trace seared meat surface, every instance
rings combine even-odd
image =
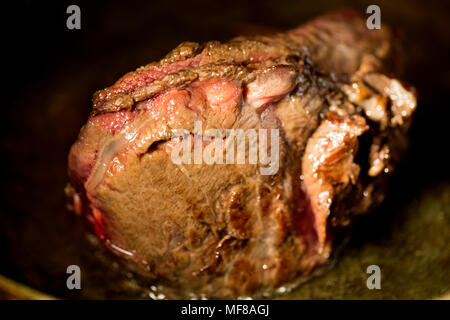
[[[238,37],[226,43],[183,43],[158,62],[149,64],[125,75],[112,86],[95,93],[92,113],[69,154],[70,194],[73,198],[75,211],[86,216],[103,243],[126,262],[126,266],[138,274],[150,284],[163,285],[181,297],[202,296],[213,298],[231,298],[258,294],[297,281],[328,260],[336,229],[350,224],[354,216],[368,212],[383,200],[386,182],[405,146],[406,134],[416,103],[414,90],[392,77],[398,52],[390,29],[385,25],[379,30],[368,30],[363,19],[351,11],[341,11],[318,18],[290,32],[270,36]],[[276,129],[277,147],[269,146],[271,155],[277,152],[279,160],[275,171],[263,173],[267,163],[184,163],[173,161],[172,154],[183,142],[172,137],[176,130],[184,130],[194,141],[210,129],[216,129],[223,135],[200,141],[203,152],[210,145],[227,141],[226,131],[233,129],[266,129],[272,139]],[[250,142],[244,148],[249,152]]]

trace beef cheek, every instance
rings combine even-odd
[[[99,239],[146,282],[168,288],[179,297],[231,298],[257,295],[294,282],[308,275],[329,258],[336,229],[349,225],[356,215],[368,212],[383,200],[386,182],[405,146],[406,135],[416,103],[415,90],[391,76],[398,51],[391,31],[387,25],[378,30],[368,30],[363,19],[354,11],[340,11],[320,17],[286,33],[267,36],[239,37],[227,42],[183,43],[158,62],[149,64],[125,75],[112,86],[95,93],[92,113],[69,154],[69,174],[75,210],[91,222]],[[172,139],[174,130],[183,130],[194,140],[203,133],[195,129],[199,121],[203,130],[278,130],[278,171],[272,174],[261,174],[261,164],[175,163],[170,156],[180,141]],[[202,148],[226,138],[218,136],[202,143]]]

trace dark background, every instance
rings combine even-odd
[[[90,110],[90,100],[94,92],[111,84],[124,73],[161,57],[182,41],[226,40],[241,33],[252,33],[292,28],[315,16],[337,8],[352,7],[364,13],[369,4],[378,4],[381,8],[382,22],[395,26],[403,37],[407,55],[405,74],[402,78],[416,87],[419,94],[419,105],[411,131],[411,148],[404,162],[394,176],[390,196],[377,218],[361,222],[364,231],[355,233],[351,247],[379,239],[392,231],[391,225],[403,217],[401,212],[428,190],[439,188],[444,194],[439,201],[448,201],[448,189],[441,190],[449,181],[448,158],[448,119],[450,79],[450,10],[448,1],[293,1],[126,1],[73,1],[56,2],[18,1],[2,7],[1,23],[2,37],[2,98],[0,208],[0,273],[54,295],[78,298],[77,294],[64,291],[66,273],[63,267],[70,264],[91,265],[112,265],[111,275],[118,268],[95,244],[95,240],[86,237],[84,224],[65,208],[64,186],[67,182],[66,170],[67,154]],[[116,297],[121,291],[102,285],[103,278],[109,275],[99,266],[86,274],[93,284],[83,292],[82,298]],[[75,3],[81,7],[81,30],[67,30],[66,25],[66,7]],[[437,250],[445,256],[436,263],[446,271],[450,265],[448,251]],[[441,229],[432,229],[448,238],[448,214]]]

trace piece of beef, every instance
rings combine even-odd
[[[98,236],[109,249],[128,261],[126,265],[150,283],[169,288],[180,297],[200,296],[226,298],[259,294],[296,281],[327,261],[336,228],[348,225],[354,216],[369,211],[383,199],[385,183],[405,145],[405,134],[416,105],[415,92],[387,74],[393,70],[397,52],[391,30],[384,24],[380,30],[368,30],[363,19],[352,11],[339,11],[319,18],[284,34],[233,39],[229,42],[183,43],[159,62],[147,65],[125,75],[110,87],[95,93],[92,113],[69,154],[69,174],[75,211],[86,216],[93,225]],[[262,174],[262,164],[175,163],[171,157],[172,152],[183,141],[171,139],[175,129],[185,129],[195,140],[201,133],[195,128],[197,120],[202,122],[203,135],[207,129],[279,129],[279,168],[272,174]],[[215,136],[201,145],[205,150],[209,143],[217,143],[228,138]]]

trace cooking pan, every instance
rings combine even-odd
[[[183,1],[157,2],[79,2],[82,16],[81,30],[70,30],[66,28],[67,8],[71,3],[47,4],[29,1],[12,5],[5,21],[11,31],[4,39],[9,43],[4,78],[9,83],[3,87],[3,106],[4,118],[1,137],[2,165],[0,220],[0,299],[88,299],[149,298],[134,275],[126,272],[98,242],[83,221],[70,210],[64,191],[67,181],[67,154],[90,110],[90,100],[94,91],[108,86],[122,74],[139,66],[158,59],[182,41],[226,40],[239,34],[282,30],[296,26],[313,17],[337,8],[352,6],[363,14],[371,1],[362,1],[356,5],[351,1],[260,1],[256,4],[237,1],[217,2],[201,1],[189,6]],[[450,96],[450,70],[449,66],[450,24],[448,3],[435,1],[379,1],[383,22],[394,26],[405,49],[403,79],[416,86],[419,96],[418,108],[410,133],[410,145],[408,153],[393,175],[386,200],[373,214],[359,218],[351,229],[342,235],[341,244],[328,264],[294,290],[280,293],[270,298],[286,299],[448,299],[450,292],[450,186],[447,151],[449,137],[446,113]],[[69,265],[79,265],[82,273],[82,290],[69,290],[66,284]],[[367,268],[372,265],[379,265],[381,273],[381,289],[370,290],[367,286]]]

